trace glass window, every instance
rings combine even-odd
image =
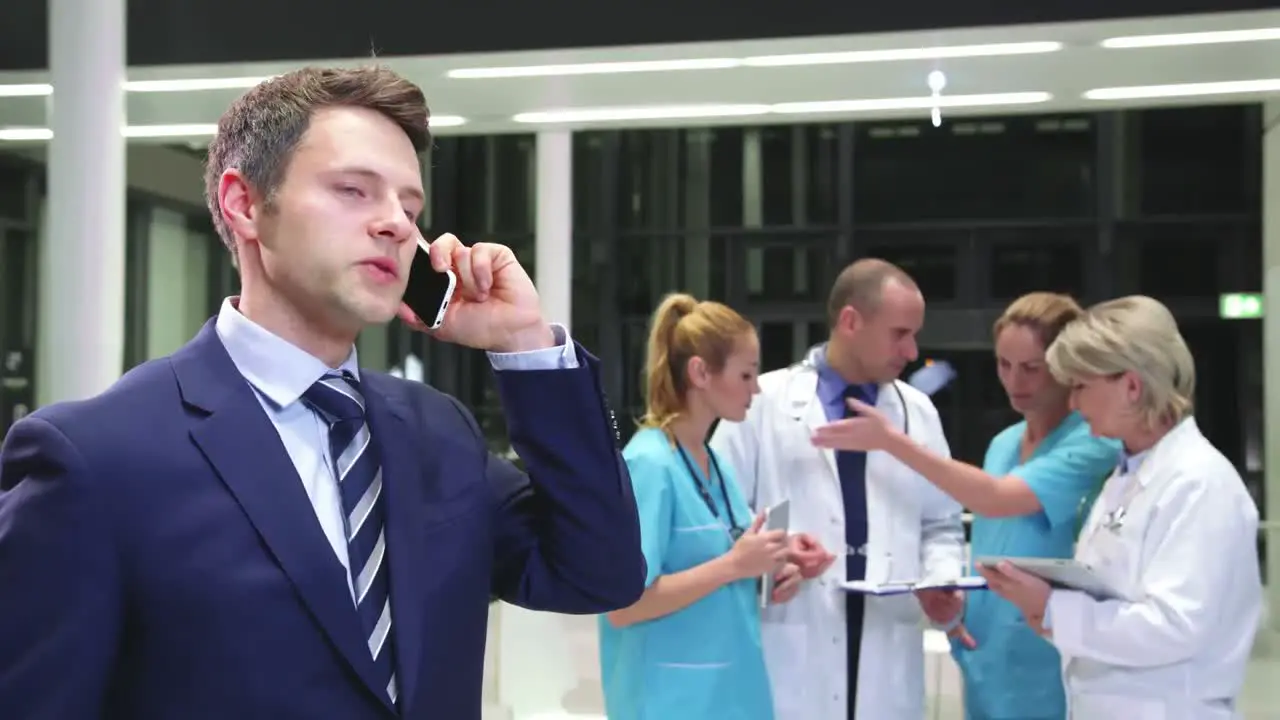
[[[1216,297],[1223,290],[1220,281],[1220,265],[1223,259],[1224,251],[1213,225],[1170,223],[1151,224],[1143,223],[1123,223],[1117,227],[1117,243],[1134,243],[1137,258],[1138,292],[1160,298],[1175,297]]]
[[[1260,165],[1250,154],[1258,153],[1258,115],[1245,106],[1226,105],[1156,109],[1136,111],[1138,168],[1133,181],[1141,198],[1140,211],[1143,215],[1189,215],[1251,212],[1258,209],[1260,178],[1257,173]]]
[[[837,193],[839,158],[837,125],[795,125],[791,126],[768,126],[761,128],[761,169],[762,221],[765,226],[794,226],[835,225],[837,221]]]
[[[433,211],[432,220],[436,226],[460,233],[530,233],[534,231],[535,185],[535,138],[531,135],[501,135],[495,136],[439,137],[431,154]]]
[[[1022,242],[1005,242],[993,245],[988,267],[990,296],[998,300],[1011,300],[1030,292],[1041,291],[1065,293],[1078,298],[1084,294],[1084,259],[1081,245],[1077,243],[1043,242],[1030,240]]]
[[[854,152],[854,207],[860,223],[873,223],[980,218],[1004,219],[1037,217],[1046,218],[1090,216],[1094,211],[1094,132],[1092,120],[1083,116],[956,119],[934,129],[926,120],[901,123],[870,123],[860,127]]]
[[[767,301],[824,300],[829,292],[827,275],[834,262],[834,241],[810,242],[797,239],[789,242],[785,240],[761,243],[750,240],[740,240],[745,256],[745,279],[746,297],[747,301]]]
[[[787,367],[795,360],[795,335],[797,324],[793,322],[764,322],[759,325],[759,334],[761,358],[761,371],[764,372]]]
[[[858,253],[860,257],[872,257],[886,260],[900,267],[914,278],[925,296],[931,302],[954,301],[958,295],[958,245],[944,242],[929,243],[904,241],[896,233],[874,234],[861,237],[867,242],[865,251]],[[855,244],[860,237],[855,234]]]

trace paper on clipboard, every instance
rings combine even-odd
[[[765,521],[762,527],[762,531],[782,530],[784,533],[789,531],[789,500],[785,499],[765,511]],[[771,598],[775,587],[774,577],[770,574],[762,576],[760,587],[760,605],[762,609],[768,607],[772,604]]]
[[[842,584],[842,589],[848,592],[877,596],[888,596],[906,594],[921,590],[957,590],[966,591],[987,589],[987,583],[984,577],[978,576],[967,576],[956,580],[943,582],[931,581],[927,582],[919,581],[893,581],[878,583],[863,580],[859,581],[848,581]]]

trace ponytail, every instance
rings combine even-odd
[[[682,293],[675,293],[667,295],[652,316],[650,332],[647,345],[646,378],[646,411],[641,420],[641,426],[661,428],[665,431],[683,410],[686,376],[686,366],[692,355],[676,351],[678,327],[683,318],[693,313],[698,308],[698,301],[692,296]]]

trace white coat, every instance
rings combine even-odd
[[[829,551],[840,551],[846,546],[843,503],[834,452],[813,447],[810,432],[828,421],[817,394],[818,372],[808,361],[760,377],[761,392],[742,423],[720,422],[711,446],[731,464],[746,496],[757,512],[787,498],[790,502],[790,530],[813,534]],[[805,584],[793,601],[764,610],[762,640],[773,689],[777,720],[848,720],[845,600],[840,585],[846,578],[846,565],[842,554],[823,576]],[[885,452],[871,452],[867,460],[867,580],[876,581],[959,577],[964,571],[961,506]],[[860,651],[856,720],[923,720],[924,712],[923,613],[913,595],[867,599]],[[910,436],[939,454],[950,455],[937,412],[927,396],[902,382],[882,386],[876,407],[900,428],[908,411]]]
[[[1109,478],[1082,531],[1075,555],[1131,601],[1099,601],[1077,591],[1053,591],[1046,618],[1052,641],[1061,652],[1071,717],[1092,720],[1215,720],[1241,717],[1234,704],[1242,689],[1248,660],[1261,619],[1263,598],[1257,549],[1258,511],[1235,467],[1202,435],[1193,419],[1187,418],[1165,435],[1133,469]]]

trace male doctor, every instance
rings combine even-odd
[[[761,394],[742,423],[721,422],[712,439],[713,448],[733,465],[743,490],[757,511],[789,499],[795,558],[812,579],[792,602],[765,609],[762,635],[779,720],[921,720],[924,716],[922,609],[934,624],[955,632],[964,604],[957,593],[933,592],[882,598],[843,592],[840,586],[847,579],[881,581],[960,577],[963,572],[963,532],[959,505],[885,452],[855,453],[817,449],[811,439],[816,428],[850,414],[847,398],[853,397],[876,407],[917,441],[944,455],[950,455],[937,412],[926,395],[895,378],[919,355],[915,338],[923,323],[925,303],[916,283],[901,269],[883,260],[863,259],[842,270],[828,299],[829,341],[812,349],[801,363],[760,376]],[[833,555],[823,548],[845,548]]]

